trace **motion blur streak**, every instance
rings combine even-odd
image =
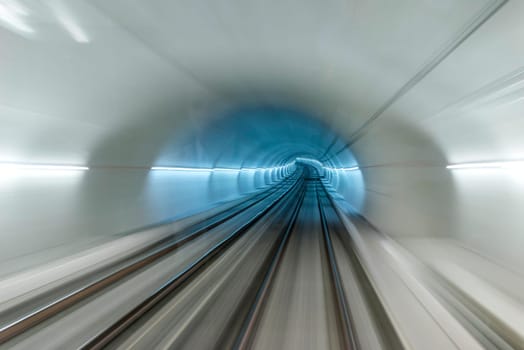
[[[4,163],[0,163],[0,171],[21,171],[25,170],[46,171],[85,171],[90,169],[84,166],[60,165],[33,164],[26,164]]]
[[[524,0],[426,0],[422,1],[290,0],[215,1],[119,0],[0,0],[0,349],[350,349],[363,350],[524,349],[524,44]]]
[[[506,162],[486,162],[457,164],[449,165],[445,168],[452,169],[475,169],[492,168],[515,169],[524,169],[524,162],[520,161],[508,161]]]
[[[6,28],[22,34],[33,33],[34,31],[25,21],[24,17],[28,17],[28,12],[25,7],[20,5],[16,0],[2,0],[0,3],[0,23],[6,27]]]

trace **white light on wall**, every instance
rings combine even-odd
[[[69,18],[60,18],[61,22],[63,26],[69,33],[73,39],[79,43],[87,43],[90,41],[87,35],[81,27],[73,20]]]
[[[150,167],[152,171],[188,171],[195,172],[193,171],[202,172],[238,172],[245,171],[250,172],[266,170],[271,170],[284,168],[287,166],[283,166],[264,168],[224,168],[220,167],[212,168],[203,168],[195,167],[197,168],[187,167],[177,167],[159,166]]]
[[[29,12],[27,8],[17,0],[3,0],[2,2],[4,6],[7,6],[12,12],[22,16],[28,16]]]
[[[357,166],[352,166],[354,167],[338,168],[327,168],[327,169],[339,171],[355,171],[361,169]]]
[[[156,171],[188,171],[195,172],[193,171],[202,172],[210,172],[214,170],[210,168],[199,168],[179,167],[167,167],[159,166],[157,167],[151,167],[151,170]]]
[[[21,34],[27,34],[34,33],[34,29],[27,24],[23,18],[29,14],[23,5],[13,0],[4,0],[0,2],[0,19],[8,28]]]
[[[0,163],[0,171],[7,171],[11,172],[16,171],[73,171],[86,171],[90,169],[85,166],[62,165],[40,164],[35,164],[13,163]]]
[[[219,172],[240,172],[241,170],[242,169],[234,168],[212,168],[212,171]]]
[[[81,43],[87,43],[90,41],[89,37],[84,29],[80,25],[77,21],[72,14],[65,1],[54,0],[48,3],[48,4],[52,9],[58,21],[61,25],[76,42]]]
[[[446,168],[454,170],[459,169],[488,169],[492,168],[505,169],[524,169],[524,161],[502,161],[500,162],[481,162],[471,163],[451,164],[446,166]]]
[[[0,163],[0,187],[16,185],[20,181],[30,180],[31,181],[50,180],[55,179],[58,181],[64,181],[67,179],[71,179],[75,181],[81,178],[84,172],[90,169],[85,166],[64,165],[46,164],[11,163]]]

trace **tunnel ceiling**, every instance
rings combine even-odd
[[[456,85],[452,67],[440,75],[444,78],[416,91],[407,103],[396,103],[443,61],[504,2],[498,1],[407,1],[392,3],[380,1],[257,1],[248,3],[241,1],[106,1],[55,1],[32,3],[20,17],[26,27],[4,25],[8,30],[0,31],[0,40],[3,46],[0,90],[0,118],[4,127],[0,132],[0,146],[3,150],[3,161],[39,161],[43,162],[117,164],[145,166],[170,157],[158,152],[174,139],[183,139],[186,130],[205,124],[217,115],[246,106],[288,106],[318,117],[351,144],[380,119],[385,121],[382,130],[373,135],[374,147],[366,143],[354,149],[355,155],[373,162],[391,159],[376,157],[375,147],[385,149],[375,140],[388,139],[389,129],[403,129],[403,123],[411,125],[403,134],[415,138],[425,137],[424,128],[404,116],[429,94],[446,95],[433,110],[422,112],[433,113],[454,98],[446,90],[448,85]],[[323,139],[314,146],[330,147]],[[444,125],[437,131],[445,133],[448,127]],[[296,11],[306,5],[308,11]],[[337,153],[343,146],[329,151]]]
[[[334,155],[333,151],[343,145],[344,141],[324,123],[307,113],[279,106],[252,106],[237,109],[233,111],[216,116],[210,121],[203,125],[195,125],[185,130],[182,140],[176,140],[169,143],[157,151],[159,156],[154,163],[168,165],[235,168],[246,167],[250,168],[288,164],[298,157],[303,157],[315,159],[326,159]],[[344,159],[346,163],[355,164],[355,159],[348,153]],[[332,166],[339,166],[341,162],[326,162]]]

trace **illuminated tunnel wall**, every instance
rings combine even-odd
[[[151,172],[151,166],[270,168],[284,165],[299,155],[321,161],[334,188],[360,213],[383,232],[398,239],[419,238],[453,240],[506,265],[523,267],[524,187],[521,166],[474,167],[470,169],[447,169],[450,164],[503,161],[518,162],[524,160],[523,113],[524,3],[517,1],[403,1],[387,4],[381,1],[256,1],[251,4],[232,1],[215,2],[117,1],[66,1],[32,2],[19,0],[2,3],[12,16],[0,18],[0,161],[37,164],[70,164],[90,166],[90,171],[73,173],[2,173],[0,204],[1,260],[92,236],[115,234],[210,207],[214,203],[252,192],[278,179],[264,171],[195,173]]]
[[[123,233],[197,213],[215,206],[267,188],[293,173],[296,167],[295,160],[300,157],[315,159],[330,155],[326,150],[331,146],[341,142],[338,136],[317,118],[302,112],[282,107],[257,106],[240,108],[207,117],[205,123],[187,125],[182,128],[173,128],[174,132],[163,144],[156,145],[155,156],[145,167],[134,164],[142,164],[140,149],[151,147],[150,140],[139,139],[148,126],[143,124],[135,132],[136,139],[127,132],[111,135],[108,142],[99,145],[88,163],[90,169],[82,171],[26,169],[22,170],[9,169],[13,164],[3,164],[2,183],[4,206],[2,222],[12,243],[3,248],[2,257],[9,258],[65,244],[88,242],[97,236]],[[125,155],[131,164],[117,164],[104,161],[108,154],[120,160],[120,154]],[[338,158],[327,163],[344,171]],[[355,164],[353,156],[346,156],[346,163]],[[348,188],[362,187],[361,183],[353,183]],[[125,146],[134,148],[131,153]]]

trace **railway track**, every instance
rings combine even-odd
[[[0,329],[0,341],[5,347],[25,349],[45,343],[47,348],[116,349],[163,349],[176,348],[199,349],[259,349],[276,348],[327,349],[362,349],[350,301],[339,267],[339,255],[351,254],[350,247],[342,252],[334,248],[334,235],[332,231],[334,210],[320,179],[312,174],[296,174],[279,185],[236,206],[151,245],[134,255],[43,296],[21,308],[4,313],[1,320],[11,319]],[[376,348],[390,348],[383,339],[378,339]]]

